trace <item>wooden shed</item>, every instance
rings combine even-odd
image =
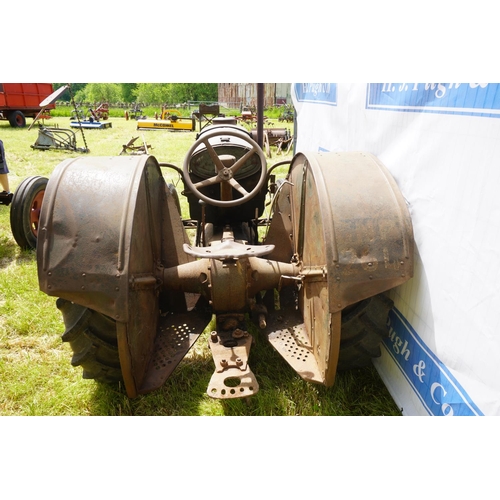
[[[226,107],[235,108],[241,108],[245,106],[256,107],[257,103],[257,83],[218,83],[218,102]],[[264,107],[270,107],[291,102],[291,83],[264,83]]]

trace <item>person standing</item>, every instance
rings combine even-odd
[[[4,193],[10,193],[8,174],[9,172],[5,156],[5,152],[3,142],[4,141],[0,140],[0,185],[2,188]]]
[[[12,202],[13,195],[10,191],[8,174],[9,172],[7,164],[5,157],[5,153],[4,146],[2,140],[0,140],[0,186],[2,190],[0,193],[0,205],[8,205]]]

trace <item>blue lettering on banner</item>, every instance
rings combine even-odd
[[[374,110],[384,110],[414,112],[429,112],[445,114],[456,114],[489,117],[500,117],[500,84],[496,83],[374,83],[367,86],[366,108]]]
[[[437,416],[475,416],[483,414],[470,398],[447,368],[425,344],[401,313],[394,307],[390,312],[388,320],[389,338],[384,341],[383,345],[399,368],[429,414]]]
[[[296,98],[300,102],[305,102],[337,106],[337,83],[295,83],[294,85]]]

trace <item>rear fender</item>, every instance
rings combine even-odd
[[[315,370],[309,368],[301,374],[304,378],[330,385],[334,382],[339,353],[341,334],[341,314],[343,309],[366,298],[382,293],[407,281],[413,274],[413,232],[410,216],[404,199],[390,173],[376,157],[366,152],[343,153],[299,153],[292,160],[288,177],[289,186],[280,192],[276,206],[281,207],[274,214],[266,243],[277,241],[287,242],[281,255],[292,254],[292,260],[298,263],[302,280],[298,289],[297,303],[303,322],[294,324],[293,331],[302,332],[299,344],[314,354],[317,365]],[[283,330],[271,333],[270,340],[280,349],[277,337],[283,338]]]

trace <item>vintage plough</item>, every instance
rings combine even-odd
[[[89,151],[87,147],[77,147],[76,137],[75,132],[69,129],[64,129],[56,127],[50,127],[40,126],[38,132],[38,136],[35,142],[31,147],[34,149],[44,150],[53,149],[78,152],[84,153],[88,153]]]
[[[386,319],[393,302],[383,293],[411,278],[413,271],[413,234],[409,212],[394,179],[377,158],[367,153],[296,153],[282,179],[276,179],[277,166],[268,169],[262,148],[240,127],[223,125],[204,128],[186,155],[182,168],[160,163],[154,156],[83,157],[64,161],[54,170],[47,187],[41,214],[37,255],[40,290],[56,298],[67,328],[62,337],[73,349],[72,365],[83,367],[83,377],[108,382],[122,381],[130,398],[160,388],[215,315],[215,327],[208,340],[216,368],[206,390],[209,397],[226,399],[251,396],[259,390],[258,373],[254,374],[248,362],[254,331],[248,325],[252,322],[303,379],[331,387],[337,370],[363,366],[380,353],[379,344],[387,334]],[[162,168],[172,168],[181,173],[190,213],[189,220],[182,221],[177,191],[163,179]],[[270,217],[263,217],[267,197],[272,196]],[[194,223],[197,235],[190,239],[186,226]]]

